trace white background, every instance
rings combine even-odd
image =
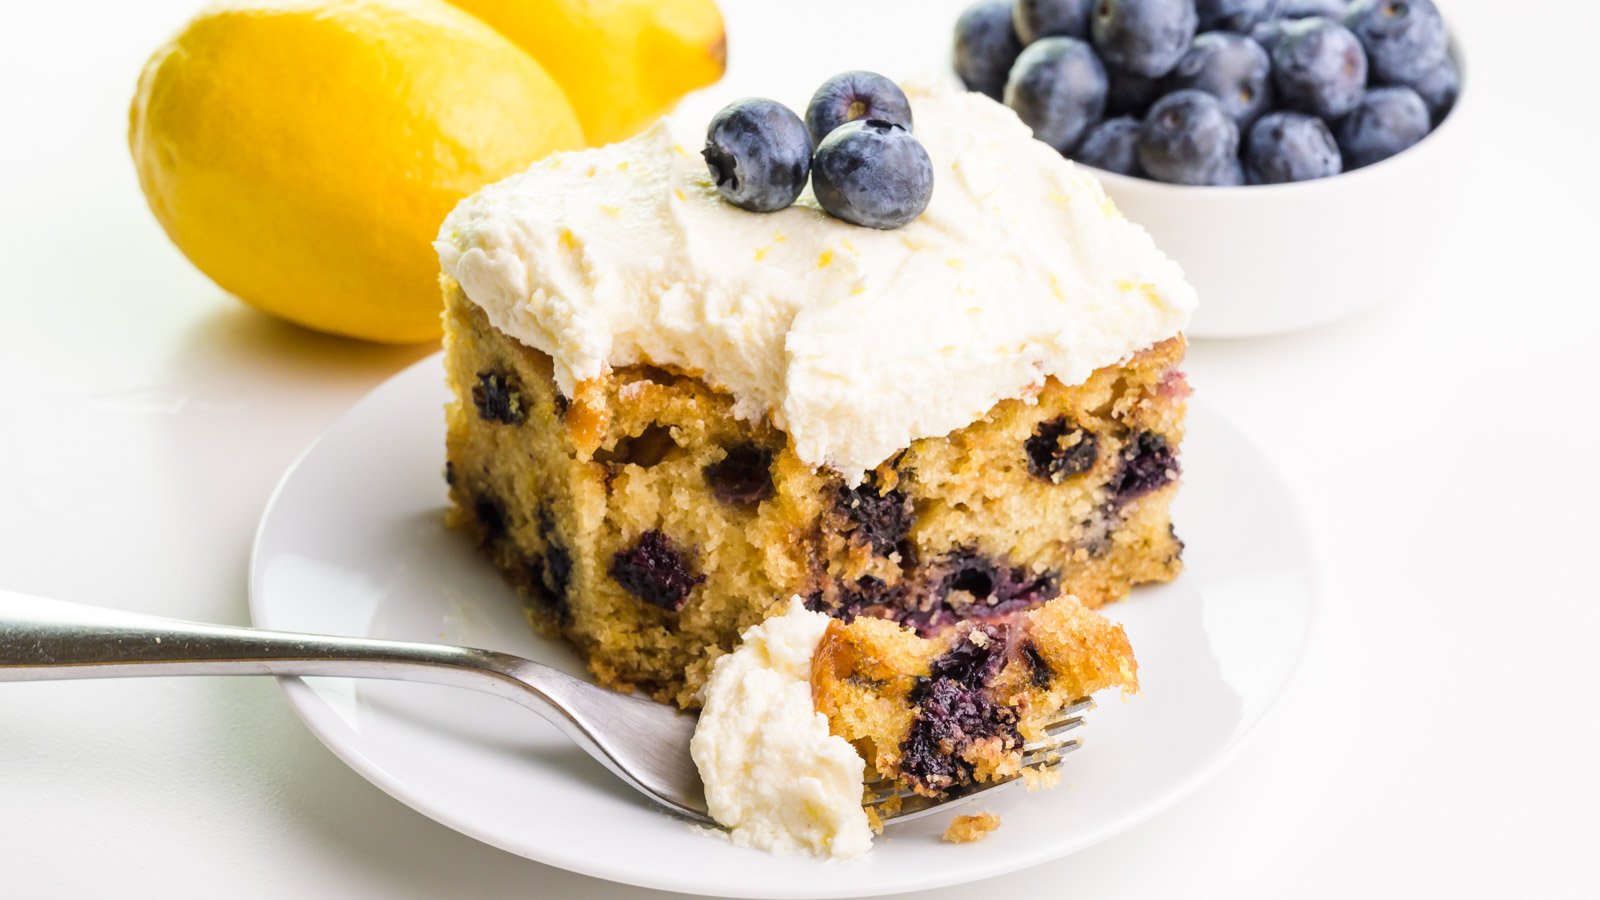
[[[1375,896],[1596,896],[1595,651],[1600,635],[1596,352],[1600,307],[1595,74],[1600,17],[1590,4],[1453,2],[1446,13],[1470,18],[1486,129],[1461,219],[1425,287],[1383,308],[1313,334],[1194,345],[1191,381],[1277,458],[1303,500],[1324,566],[1324,608],[1299,685],[1250,748],[1208,786],[1153,821],[1084,853],[981,885],[930,893],[924,897]],[[105,2],[6,3],[0,44],[0,588],[184,618],[244,624],[246,554],[257,518],[279,473],[348,403],[429,349],[374,347],[313,335],[260,316],[221,293],[175,252],[145,208],[125,151],[126,107],[142,59],[192,11],[193,2]],[[635,897],[645,893],[581,878],[482,846],[402,807],[344,767],[302,727],[271,680],[168,679],[0,685],[0,896],[25,898],[90,896]],[[733,63],[728,84],[689,105],[699,115],[736,92],[801,98],[820,77],[850,66],[902,72],[940,56],[958,2],[727,2]],[[1415,238],[1390,232],[1376,210],[1369,229],[1326,251],[1326,266],[1360,265],[1364,245]]]

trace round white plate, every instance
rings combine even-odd
[[[657,811],[532,713],[490,696],[432,686],[337,679],[283,679],[284,691],[305,722],[340,758],[389,794],[448,826],[510,852],[600,878],[681,892],[778,898],[856,896],[922,889],[981,879],[1065,855],[1128,829],[1190,792],[1223,763],[1284,692],[1306,642],[1313,613],[1312,553],[1296,507],[1261,451],[1203,401],[1193,403],[1183,457],[1187,477],[1175,517],[1188,546],[1186,571],[1175,584],[1143,589],[1105,611],[1125,624],[1140,662],[1141,694],[1125,702],[1107,695],[1089,718],[1082,750],[1067,758],[1061,787],[1031,794],[1015,786],[984,797],[980,807],[1001,814],[1002,828],[982,843],[958,847],[939,840],[950,816],[940,815],[889,828],[866,860],[843,863],[771,855],[733,846]],[[528,631],[517,595],[465,539],[443,527],[443,369],[437,355],[397,375],[348,411],[287,473],[264,513],[252,559],[250,594],[253,622],[266,628],[479,646],[518,654],[582,673],[572,651]]]

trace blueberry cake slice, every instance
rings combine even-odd
[[[875,774],[896,780],[920,794],[934,796],[967,783],[1004,780],[1021,774],[1024,744],[1044,737],[1043,729],[1064,708],[1099,691],[1119,687],[1125,694],[1137,691],[1136,664],[1124,630],[1067,595],[1001,620],[963,622],[931,641],[889,621],[867,618],[830,624],[814,654],[812,681],[814,706],[828,718],[832,733],[851,743]]]
[[[714,661],[793,596],[843,622],[877,618],[929,637],[1011,617],[1067,592],[1092,608],[1124,596],[1133,585],[1174,578],[1181,550],[1168,513],[1179,479],[1185,400],[1183,329],[1196,302],[1179,269],[1113,207],[1094,179],[1039,142],[1007,109],[975,93],[909,88],[917,135],[932,161],[935,187],[925,212],[894,231],[861,227],[827,216],[809,192],[783,211],[752,214],[723,202],[703,162],[665,125],[621,144],[552,157],[464,201],[442,227],[438,245],[444,273],[451,518],[529,595],[532,619],[572,641],[601,682],[692,707]]]

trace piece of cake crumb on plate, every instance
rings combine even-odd
[[[981,840],[1000,827],[1001,821],[998,815],[986,812],[971,815],[957,815],[941,836],[944,841],[952,843],[971,843]]]

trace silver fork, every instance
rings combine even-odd
[[[419,682],[474,689],[515,702],[541,715],[621,779],[669,811],[700,824],[715,826],[707,811],[702,785],[688,749],[696,719],[671,707],[599,687],[539,663],[504,653],[456,646],[316,635],[194,623],[86,606],[0,590],[0,682],[142,676],[221,675],[330,676]],[[883,820],[899,822],[919,817],[1000,786],[1003,782],[971,786],[934,801],[899,790],[886,781],[869,784],[866,801],[875,806],[900,797],[901,807]],[[1081,701],[1045,730],[1048,737],[1024,748],[1029,765],[1050,767],[1078,743],[1063,736],[1080,725],[1089,701]]]

